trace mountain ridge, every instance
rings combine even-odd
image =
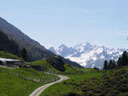
[[[31,58],[31,60],[36,60],[41,59],[45,57],[54,56],[54,54],[48,50],[46,48],[36,41],[32,39],[28,36],[25,34],[20,30],[13,25],[9,23],[4,19],[1,17],[0,18],[0,30],[8,36],[10,40],[11,39],[14,40],[19,46],[21,48],[26,48],[28,52],[29,58]]]
[[[108,60],[112,59],[117,60],[122,54],[125,49],[120,49],[108,48],[104,46],[93,45],[88,42],[83,42],[85,43],[78,44],[74,46],[70,47],[69,47],[65,45],[61,46],[61,49],[60,47],[56,49],[53,49],[57,51],[54,53],[56,53],[75,62],[79,63],[80,65],[88,68],[92,68],[96,67],[102,69],[103,67],[104,60],[110,61]],[[61,54],[64,53],[66,54]],[[65,49],[66,47],[66,51]]]

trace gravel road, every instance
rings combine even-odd
[[[44,85],[38,88],[29,95],[30,96],[40,96],[41,93],[47,88],[55,84],[65,80],[69,79],[69,77],[61,75],[58,75],[59,78],[61,78],[57,81],[50,83]]]

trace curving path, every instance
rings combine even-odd
[[[50,83],[44,85],[38,88],[29,95],[30,96],[40,96],[41,93],[47,88],[55,84],[65,80],[69,79],[69,77],[61,75],[57,75],[60,79],[57,81]]]

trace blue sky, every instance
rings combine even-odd
[[[47,47],[47,46],[52,45],[56,47],[62,43],[67,45],[70,46],[74,45],[78,43],[87,42],[87,41],[93,44],[102,45],[109,47],[120,48],[127,48],[128,46],[127,36],[128,34],[128,0],[0,0],[0,16],[2,17],[17,27],[30,37],[38,41],[43,45]]]

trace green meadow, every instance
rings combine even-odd
[[[64,73],[62,74],[64,74],[69,77],[70,77],[70,79],[54,85],[45,90],[41,95],[42,96],[60,96],[66,94],[70,92],[81,93],[81,89],[75,87],[78,85],[81,83],[81,82],[89,80],[91,78],[95,78],[93,77],[99,78],[101,77],[102,71],[98,71],[90,68],[88,69],[89,68],[83,69],[85,68],[80,69],[68,67],[66,71],[68,72]]]
[[[46,74],[42,72],[40,72],[30,68],[13,69],[5,68],[0,67],[0,96],[27,96],[33,91],[40,86],[41,86],[47,83],[55,81],[60,78],[57,77],[52,75],[50,75]]]

